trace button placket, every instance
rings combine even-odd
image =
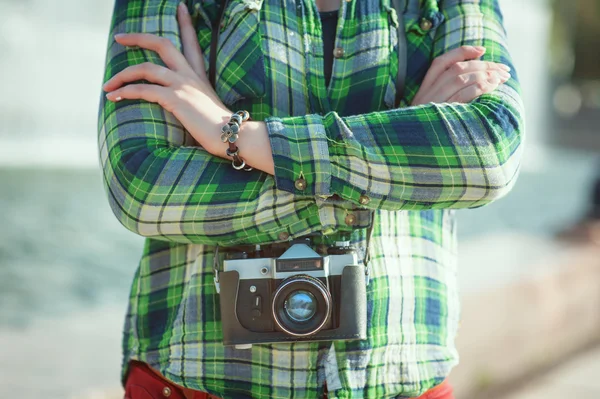
[[[340,6],[336,28],[335,46],[333,52],[334,59],[332,66],[331,78],[329,84],[327,88],[327,94],[329,98],[330,90],[335,80],[335,73],[337,64],[339,64],[339,60],[343,58],[345,51],[341,44],[341,40],[345,25],[345,19],[347,8],[350,4],[350,1],[344,1],[340,2]]]
[[[339,62],[343,62],[343,57],[347,52],[342,45],[342,37],[344,37],[344,29],[346,25],[345,21],[347,13],[348,7],[355,4],[350,0],[341,0],[338,12],[338,18],[336,24],[336,32],[334,44],[332,69],[329,84],[326,86],[324,91],[325,97],[319,99],[319,100],[323,107],[323,111],[326,112],[333,110],[333,105],[336,101],[330,97],[331,90],[337,80],[336,71],[345,69],[339,67]],[[323,58],[319,69],[322,74],[322,81],[325,82],[324,72],[324,60]],[[317,14],[315,17],[318,21],[319,26],[321,26],[321,38],[322,36],[322,27],[320,24],[320,19]],[[322,47],[322,39],[318,41]],[[323,93],[320,89],[316,92]],[[318,10],[314,7],[316,12]]]

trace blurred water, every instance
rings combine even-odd
[[[0,383],[6,390],[0,391],[0,398],[8,397],[2,392],[19,392],[18,398],[82,398],[82,393],[94,388],[118,388],[121,328],[133,273],[141,254],[142,239],[123,228],[112,214],[106,201],[99,170],[0,169],[0,293]]]
[[[129,285],[133,269],[139,259],[141,238],[125,230],[112,215],[105,198],[99,171],[38,170],[0,169],[0,210],[0,272],[0,326],[27,327],[32,320],[39,316],[51,318],[110,302],[123,303],[126,299],[124,293]]]

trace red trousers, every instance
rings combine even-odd
[[[162,399],[166,398],[173,399],[220,399],[212,395],[202,392],[184,388],[169,381],[156,371],[148,366],[144,363],[134,361],[130,363],[130,369],[126,383],[125,390],[125,399]],[[454,399],[452,387],[445,381],[416,399]]]

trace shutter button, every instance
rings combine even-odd
[[[163,396],[166,397],[170,397],[171,395],[171,389],[168,387],[164,387],[162,391]]]
[[[343,57],[344,53],[344,49],[340,47],[338,47],[334,49],[333,54],[335,58],[339,58]]]
[[[429,19],[425,18],[422,18],[420,22],[420,28],[425,31],[429,31],[431,29],[433,24],[432,23]]]
[[[300,178],[295,181],[295,188],[299,190],[304,190],[306,187],[306,180],[302,178]]]

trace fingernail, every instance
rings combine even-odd
[[[125,34],[121,33],[117,33],[119,34],[115,34],[114,37],[116,38],[120,38],[125,36]]]
[[[120,96],[114,97],[116,98],[110,98],[114,96],[114,93],[109,93],[105,95],[108,100],[117,102],[122,100],[122,97]]]
[[[512,69],[508,66],[504,64],[499,64],[501,68],[508,72]]]
[[[478,51],[486,51],[486,48],[482,46],[472,46]]]
[[[180,4],[179,2],[179,7],[180,11],[187,14],[188,12],[187,6],[182,2]]]

